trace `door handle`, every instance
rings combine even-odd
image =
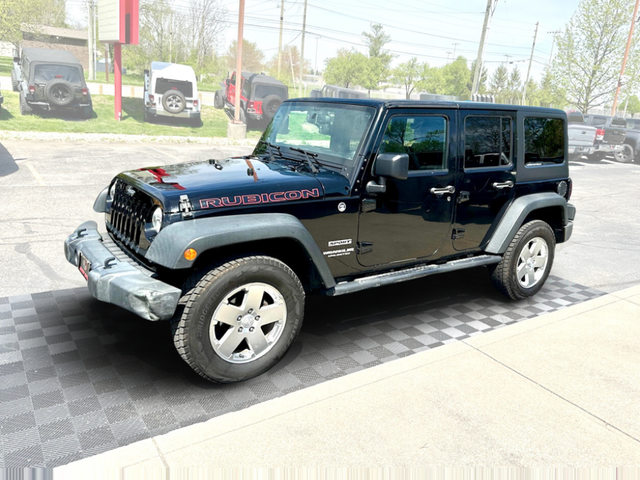
[[[455,187],[453,186],[446,186],[448,187],[440,188],[433,188],[430,190],[432,194],[439,196],[446,194],[454,194],[455,192]]]
[[[506,189],[509,188],[513,188],[514,184],[514,182],[512,181],[508,181],[503,183],[497,182],[493,183],[493,187],[498,190]]]

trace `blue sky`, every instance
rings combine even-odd
[[[371,23],[382,23],[393,40],[386,47],[397,55],[394,65],[414,57],[433,66],[445,65],[455,55],[463,55],[471,61],[476,58],[487,0],[397,0],[392,3],[387,0],[308,0],[305,57],[313,67],[323,68],[325,59],[335,56],[338,48],[353,48],[366,53],[362,32],[369,29]],[[484,64],[491,72],[503,62],[510,61],[509,68],[518,67],[525,78],[536,22],[541,22],[532,68],[532,78],[539,80],[551,53],[553,35],[549,32],[563,29],[578,7],[579,0],[499,0],[492,22]],[[246,0],[245,38],[258,44],[268,59],[277,53],[279,30],[280,0]],[[285,0],[285,27],[282,44],[294,44],[300,48],[304,0]],[[229,25],[220,40],[219,53],[223,53],[230,42],[237,37],[238,1],[226,1]],[[69,18],[76,19],[82,17],[78,0],[69,0],[68,5]],[[172,0],[180,10],[189,0]]]

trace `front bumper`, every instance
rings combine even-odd
[[[103,243],[102,237],[98,231],[96,222],[88,221],[79,226],[72,235],[67,238],[64,245],[65,254],[68,261],[77,267],[80,253],[90,262],[91,268],[88,274],[88,288],[93,297],[99,300],[119,306],[134,313],[143,318],[154,321],[170,319],[174,314],[181,294],[181,290],[149,276],[129,263],[116,260],[114,256]]]

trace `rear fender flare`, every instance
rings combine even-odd
[[[515,235],[529,214],[537,210],[550,207],[562,207],[562,225],[566,226],[568,222],[568,205],[566,199],[555,193],[551,192],[542,193],[527,195],[517,198],[510,206],[502,218],[485,250],[489,254],[504,254]]]
[[[182,221],[168,226],[161,231],[153,241],[146,255],[146,259],[169,269],[190,269],[196,260],[189,261],[184,258],[184,251],[191,248],[197,252],[199,257],[208,250],[262,240],[291,239],[299,243],[309,256],[316,268],[326,289],[335,287],[335,280],[328,267],[321,251],[312,236],[300,221],[292,215],[275,213],[271,214],[255,214],[235,215]]]

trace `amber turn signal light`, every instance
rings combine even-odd
[[[186,250],[185,249],[184,255],[185,259],[189,261],[191,261],[195,259],[197,255],[197,251],[191,248]]]

